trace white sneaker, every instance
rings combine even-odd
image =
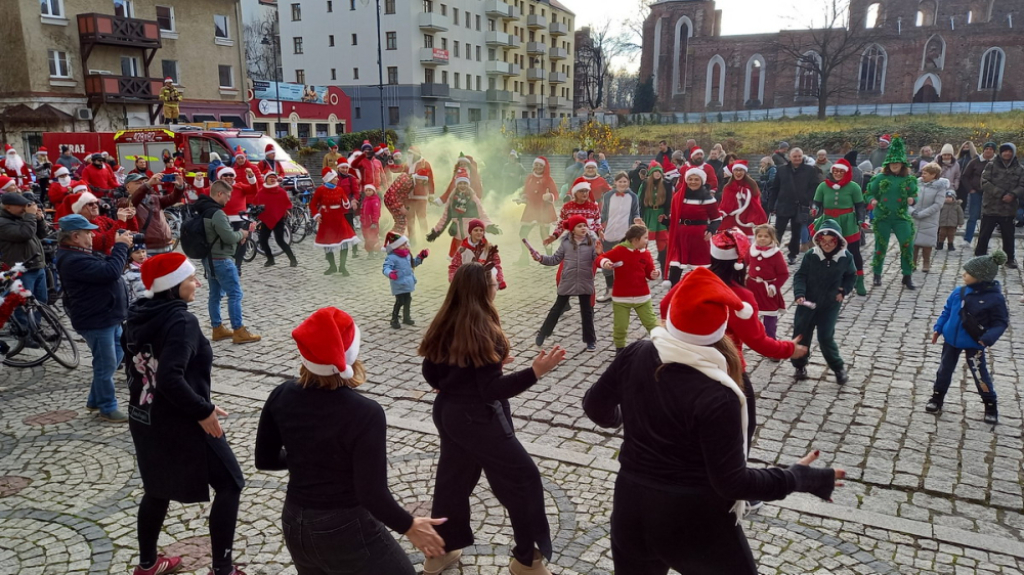
[[[668,289],[672,287],[671,281],[667,280],[664,280],[661,284],[662,289],[663,288]]]
[[[965,241],[962,243],[963,249],[969,249],[972,247],[972,243],[970,242]]]
[[[596,302],[606,302],[610,300],[612,296],[611,293],[611,289],[605,288],[604,292],[599,296],[597,297]]]

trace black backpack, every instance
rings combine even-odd
[[[197,259],[204,259],[209,256],[213,246],[212,242],[208,241],[205,226],[205,220],[213,215],[218,210],[210,208],[205,211],[195,215],[183,222],[180,229],[180,243],[182,250],[188,258]]]

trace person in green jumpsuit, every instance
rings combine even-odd
[[[825,221],[831,219],[837,222],[847,243],[847,249],[852,255],[857,271],[857,276],[855,288],[858,296],[866,296],[863,273],[863,262],[860,250],[862,243],[862,229],[866,216],[866,206],[860,184],[853,181],[852,167],[846,159],[841,159],[832,165],[827,178],[818,186],[813,199],[812,215],[818,216],[813,225],[813,231],[819,230]]]
[[[668,223],[670,208],[672,201],[672,187],[666,183],[662,166],[656,162],[652,161],[649,167],[648,176],[641,185],[638,193],[643,221],[649,232],[649,239],[655,241],[658,253],[657,260],[663,277],[667,278],[666,260],[667,246],[669,238]]]
[[[915,289],[912,279],[913,270],[912,245],[915,235],[915,226],[907,208],[913,205],[918,192],[917,179],[910,173],[903,143],[899,137],[894,137],[885,160],[882,172],[873,177],[867,187],[866,199],[874,212],[873,229],[875,236],[875,252],[872,261],[873,275],[873,286],[879,286],[890,234],[895,233],[899,244],[901,259],[902,283],[908,289]]]

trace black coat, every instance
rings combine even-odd
[[[770,200],[769,211],[781,216],[790,217],[809,211],[816,190],[821,181],[820,173],[816,167],[802,163],[794,169],[791,162],[777,168],[777,173],[769,194]]]
[[[44,268],[45,264],[41,239],[46,237],[49,231],[45,219],[41,214],[34,216],[27,214],[19,216],[15,216],[5,209],[0,209],[0,261],[11,267],[21,262],[28,271]]]
[[[68,315],[75,330],[105,329],[122,323],[126,318],[128,306],[127,284],[121,279],[128,256],[128,246],[122,243],[115,243],[109,256],[77,247],[63,246],[58,250],[56,261],[66,298]]]
[[[211,394],[212,347],[200,328],[199,323],[183,301],[159,298],[139,300],[130,310],[123,338],[125,361],[130,397],[128,413],[129,423],[145,493],[154,497],[187,503],[209,501],[207,452],[211,450],[219,457],[241,488],[244,484],[240,468],[224,435],[216,439],[206,433],[198,423],[214,411]]]

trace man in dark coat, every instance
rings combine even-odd
[[[93,356],[93,378],[86,406],[89,411],[98,411],[101,420],[117,423],[127,423],[128,417],[119,410],[115,393],[114,374],[123,357],[120,341],[122,330],[121,326],[127,315],[128,301],[127,289],[122,278],[133,236],[129,231],[118,234],[109,256],[93,252],[92,230],[98,228],[80,215],[74,214],[61,218],[57,266],[67,299],[67,312],[73,328],[84,338]]]
[[[665,140],[659,141],[659,150],[655,157],[655,161],[662,165],[663,169],[667,171],[671,169],[669,166],[673,153],[673,149],[669,146]]]
[[[0,214],[0,261],[9,267],[21,263],[26,269],[20,279],[25,287],[42,303],[47,303],[47,286],[42,244],[40,239],[46,237],[49,231],[41,210],[38,206],[20,193],[9,192],[2,195]]]
[[[987,142],[983,148],[982,154],[972,159],[967,165],[962,174],[961,181],[961,187],[965,189],[967,193],[964,207],[967,215],[964,237],[965,248],[970,248],[977,228],[977,224],[981,217],[982,197],[981,177],[985,168],[996,156],[997,144],[993,142]]]
[[[790,146],[788,142],[783,141],[779,143],[778,148],[771,157],[776,167],[784,166],[788,161],[788,157]]]
[[[778,168],[776,176],[771,185],[769,211],[776,214],[776,233],[780,243],[788,225],[791,229],[791,235],[788,244],[788,264],[793,265],[800,252],[801,229],[810,222],[810,209],[816,189],[820,182],[820,173],[814,166],[804,163],[803,151],[799,148],[793,148],[789,155],[790,161],[785,165]]]
[[[982,198],[982,208],[981,229],[975,251],[976,256],[986,255],[989,241],[996,226],[1000,228],[1004,251],[1007,256],[1006,268],[1016,269],[1018,266],[1014,256],[1014,219],[1020,198],[1024,196],[1024,169],[1019,162],[1015,145],[1011,143],[1004,143],[999,148],[999,156],[985,167],[981,178]]]

